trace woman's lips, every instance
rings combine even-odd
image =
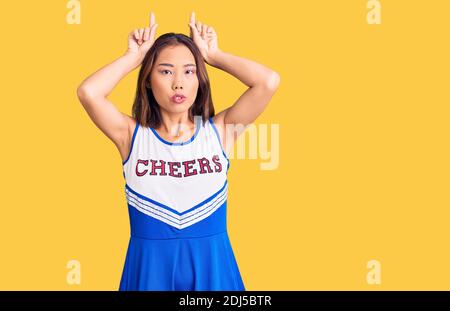
[[[175,103],[181,103],[185,101],[186,97],[183,95],[176,95],[178,94],[175,95],[171,97],[171,101]]]

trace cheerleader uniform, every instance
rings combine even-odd
[[[216,290],[245,291],[245,289],[227,232],[226,216],[227,206],[227,177],[229,162],[221,144],[219,134],[211,117],[205,123],[200,116],[195,116],[195,133],[189,140],[172,142],[166,141],[152,128],[144,127],[137,123],[133,134],[129,155],[123,163],[123,173],[125,180],[125,192],[128,209],[131,235],[129,241],[119,287],[119,291],[132,290],[173,290],[177,291],[184,290]]]

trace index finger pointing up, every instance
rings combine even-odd
[[[151,12],[150,15],[150,28],[154,23],[155,25],[155,17],[153,12]]]
[[[190,23],[195,25],[195,12],[192,12],[191,15],[190,19]]]

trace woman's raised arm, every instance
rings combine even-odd
[[[133,30],[128,37],[128,49],[124,54],[114,61],[96,71],[84,80],[77,89],[77,95],[81,103],[91,119],[102,132],[115,143],[121,153],[122,157],[127,153],[126,147],[131,139],[133,119],[129,116],[120,112],[107,98],[119,81],[141,64],[147,52],[153,44],[157,25],[153,13],[151,13],[150,23],[149,27]]]
[[[226,72],[232,75],[249,87],[236,101],[235,103],[214,116],[214,121],[218,127],[226,152],[230,151],[234,142],[249,124],[253,123],[266,107],[279,86],[280,80],[280,75],[275,71],[263,65],[251,60],[224,52],[219,49],[217,35],[213,27],[207,25],[200,22],[195,19],[195,12],[192,12],[189,25],[191,37],[199,48],[205,61],[210,65]]]

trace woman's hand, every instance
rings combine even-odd
[[[128,39],[128,49],[126,53],[127,55],[131,55],[137,59],[140,65],[144,58],[146,54],[153,44],[155,40],[155,35],[158,24],[155,23],[155,17],[152,11],[150,17],[150,23],[148,27],[144,28],[135,29],[129,34]]]
[[[192,12],[191,14],[189,26],[190,28],[190,36],[193,40],[196,45],[199,49],[205,61],[210,65],[214,54],[219,51],[217,37],[217,35],[213,27],[207,25],[195,20],[195,12]]]

